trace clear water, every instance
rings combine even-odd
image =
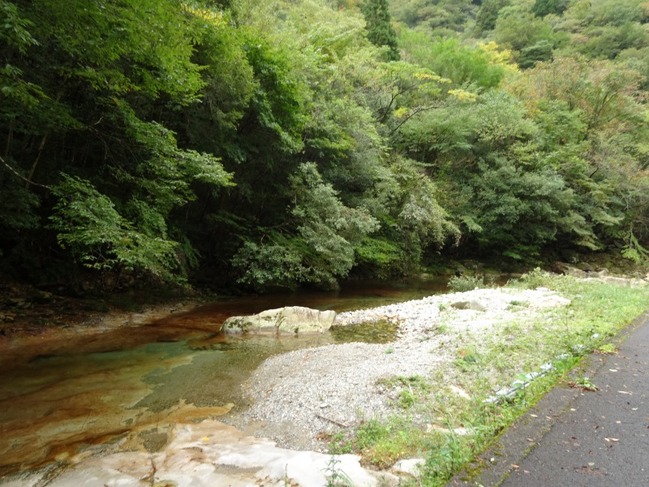
[[[263,360],[272,355],[297,349],[351,341],[388,342],[394,339],[397,329],[387,323],[336,330],[322,335],[267,337],[225,336],[215,332],[226,317],[289,305],[301,305],[323,310],[332,309],[339,311],[369,307],[423,297],[444,290],[443,283],[429,281],[393,287],[367,285],[350,287],[335,293],[309,293],[224,300],[135,329],[125,328],[86,338],[85,342],[64,354],[39,356],[16,368],[6,367],[0,372],[0,475],[67,459],[80,451],[95,446],[146,447],[157,434],[164,444],[164,427],[178,421],[194,420],[226,414],[232,407],[243,408],[240,386]]]

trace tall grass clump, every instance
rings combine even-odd
[[[470,290],[485,288],[486,286],[483,275],[461,275],[459,276],[452,276],[449,280],[447,286],[452,292],[461,292],[472,291]]]

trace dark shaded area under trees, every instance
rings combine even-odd
[[[108,1],[54,0],[0,1],[0,273],[41,286],[57,285],[84,292],[143,286],[185,283],[262,291],[279,287],[315,286],[328,289],[349,276],[389,278],[412,273],[434,260],[463,256],[534,262],[550,251],[603,251],[620,253],[638,263],[649,258],[649,117],[646,104],[649,74],[649,9],[641,0],[392,0],[330,0],[289,2],[140,0]]]

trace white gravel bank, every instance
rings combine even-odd
[[[433,296],[418,300],[376,308],[342,313],[337,316],[335,325],[349,325],[381,319],[395,320],[400,323],[398,340],[388,344],[352,343],[300,350],[273,357],[264,362],[243,386],[244,394],[253,405],[225,419],[248,433],[271,438],[283,447],[324,451],[326,443],[318,439],[318,433],[339,431],[345,427],[355,427],[360,420],[388,415],[394,405],[376,380],[398,376],[426,375],[449,364],[454,359],[450,345],[457,335],[455,331],[462,330],[466,333],[488,333],[500,324],[528,315],[532,316],[549,307],[566,305],[570,302],[548,289],[522,290],[499,288]],[[473,308],[459,310],[455,306]]]

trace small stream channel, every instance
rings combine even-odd
[[[233,315],[250,314],[266,309],[294,305],[341,311],[371,307],[418,298],[446,290],[446,281],[414,281],[396,286],[363,284],[345,287],[336,293],[311,293],[230,299],[202,306],[188,313],[176,314],[138,328],[123,328],[91,336],[71,353],[38,356],[27,363],[0,371],[0,476],[65,461],[80,452],[111,448],[142,448],[153,452],[165,442],[165,429],[174,423],[224,415],[234,408],[243,408],[240,385],[263,360],[272,355],[297,349],[350,341],[385,342],[394,339],[396,329],[388,327],[364,327],[310,336],[254,337],[228,336],[215,332],[226,318]]]

